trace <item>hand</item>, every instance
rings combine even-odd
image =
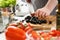
[[[35,13],[36,18],[37,17],[44,18],[47,16],[49,16],[51,12],[50,11],[49,9],[45,8],[40,8],[42,9],[38,9]]]

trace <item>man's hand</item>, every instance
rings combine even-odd
[[[56,0],[48,0],[47,4],[42,8],[37,10],[35,13],[35,16],[42,18],[44,18],[49,15],[50,15],[50,14],[56,6],[58,3],[58,1]],[[53,4],[53,2],[54,2],[54,3]]]
[[[50,10],[46,8],[40,8],[42,9],[38,9],[35,13],[35,15],[36,17],[45,18],[45,17],[50,15]]]

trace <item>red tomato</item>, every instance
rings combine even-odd
[[[41,32],[40,35],[44,34],[44,32]]]
[[[21,21],[20,24],[21,27],[20,28],[24,30],[25,28],[25,27],[22,23]]]
[[[49,34],[55,37],[56,35],[57,37],[57,31],[55,30],[51,30],[53,31],[49,32]]]
[[[12,28],[9,27],[6,32],[5,35],[6,35],[6,39],[9,40],[25,40],[26,38],[25,31],[19,28],[15,27],[10,27]]]
[[[50,40],[51,36],[51,35],[48,34],[50,33],[44,33],[41,35],[44,39],[45,40]]]
[[[39,36],[35,31],[32,31],[32,37],[36,40],[38,40],[38,38],[41,40],[40,38],[40,34]]]
[[[13,26],[17,27],[17,24],[13,23],[12,23],[10,24],[9,25],[9,26]]]
[[[40,35],[37,34],[36,31],[35,31],[32,29],[30,24],[28,22],[28,27],[24,30],[27,32],[29,33],[27,34],[32,34],[32,37],[35,39],[33,40],[38,40],[39,39],[40,40]]]
[[[60,36],[60,31],[57,30],[57,36]]]

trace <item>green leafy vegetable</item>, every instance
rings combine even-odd
[[[0,0],[0,8],[10,7],[8,6],[12,5],[14,6],[16,4],[16,0]]]

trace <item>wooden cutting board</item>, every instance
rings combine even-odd
[[[53,27],[56,27],[56,16],[49,16],[45,18],[47,21],[47,23],[45,24],[31,24],[30,22],[30,26],[31,25],[33,29],[45,30],[49,30]],[[49,24],[49,22],[50,21],[53,23]]]

